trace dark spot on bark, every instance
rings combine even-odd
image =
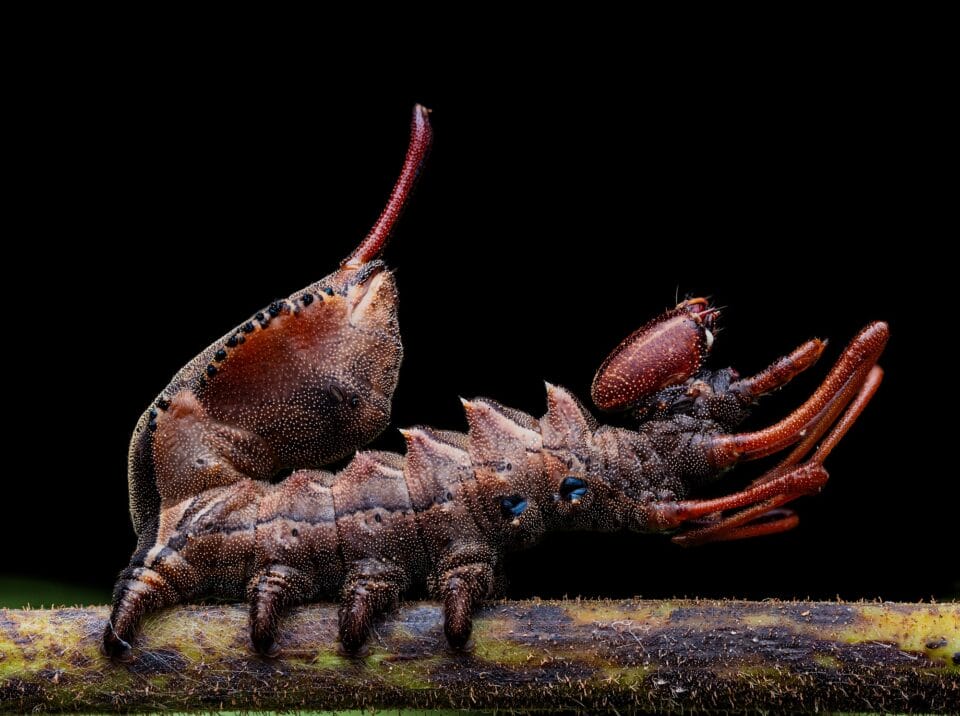
[[[180,674],[186,670],[190,661],[177,651],[166,649],[157,649],[155,650],[140,650],[136,659],[129,664],[128,668],[132,673],[145,676],[164,674]]]
[[[329,296],[333,296],[334,294],[334,290],[330,287],[325,287],[324,292]]]
[[[543,625],[543,629],[553,630],[556,625],[566,625],[571,623],[572,621],[565,608],[559,606],[539,604],[531,606],[527,611],[526,618],[532,625],[540,621]]]
[[[93,661],[93,659],[81,651],[68,650],[64,653],[64,657],[71,666],[76,669],[82,669],[89,668]]]
[[[237,335],[237,340],[239,344],[241,344],[245,343],[245,336],[241,335]]]
[[[158,414],[157,410],[155,408],[151,408],[149,411],[149,416],[151,420],[155,420]]]
[[[170,402],[166,397],[162,397],[157,400],[157,406],[162,410],[166,411],[170,407]]]
[[[926,648],[932,650],[941,648],[947,645],[947,639],[943,637],[939,637],[937,638],[932,638],[925,643]]]
[[[255,314],[254,318],[259,322],[263,322],[265,318],[265,316],[264,312],[260,311]]]
[[[341,403],[344,399],[344,394],[341,388],[335,384],[328,387],[328,392],[332,399],[337,403]]]
[[[0,683],[0,704],[4,705],[5,710],[23,713],[31,709],[14,709],[7,704],[38,702],[47,704],[46,688],[37,682],[18,678],[12,678]]]
[[[374,518],[377,523],[381,523],[382,522],[382,518],[380,514],[378,513],[377,512],[374,516]]]
[[[39,670],[37,673],[38,678],[42,680],[51,682],[58,685],[65,673],[59,669],[51,669],[47,668]]]
[[[840,644],[807,636],[788,627],[744,628],[735,620],[729,626],[706,630],[681,624],[648,631],[641,628],[641,623],[626,622],[608,625],[596,632],[602,655],[624,666],[647,664],[690,672],[700,669],[734,668],[755,662],[763,654],[777,653],[778,663],[796,672],[821,673],[825,667],[817,659],[826,656],[836,660],[838,666],[830,672],[863,670],[865,663],[876,669],[926,668],[937,664],[924,656],[905,652],[884,643]]]
[[[834,625],[846,625],[855,622],[857,617],[855,610],[848,606],[841,604],[822,604],[818,603],[806,605],[801,604],[788,606],[784,611],[794,619],[809,624],[829,626]],[[805,611],[810,613],[804,615]]]
[[[155,421],[152,420],[148,422],[148,428],[150,431],[154,431],[157,429],[157,425]]]
[[[297,528],[293,528],[292,530],[291,528],[291,535],[294,537],[298,537],[299,535],[299,531]]]
[[[952,659],[954,665],[960,665],[960,652],[958,652],[953,654]]]
[[[413,636],[420,637],[431,635],[437,638],[437,646],[441,644],[440,640],[445,638],[442,632],[443,616],[440,606],[431,604],[404,608],[403,622],[405,627]]]
[[[241,326],[241,329],[243,332],[248,334],[253,332],[255,329],[254,325],[250,320]]]
[[[304,306],[308,306],[311,305],[314,299],[313,294],[307,293],[300,298]]]
[[[253,678],[258,680],[262,683],[269,679],[279,680],[287,678],[291,671],[285,667],[282,661],[271,659],[259,659],[255,658],[244,662],[242,666],[238,665],[239,668],[250,673]]]
[[[354,395],[352,395],[349,400],[349,403],[350,407],[355,408],[359,406],[360,402],[358,396]]]
[[[232,335],[227,339],[226,343],[227,347],[233,348],[238,345],[238,335]]]
[[[208,376],[213,377],[217,372],[217,368],[213,364],[209,364],[206,368],[206,372]]]
[[[0,610],[0,629],[7,633],[8,637],[15,643],[20,644],[25,643],[20,640],[19,628],[18,630],[17,623],[5,616],[4,610]]]
[[[832,626],[849,625],[856,621],[857,615],[854,609],[844,604],[814,603],[800,603],[783,604],[779,610],[785,617],[804,624]],[[672,623],[687,620],[699,621],[704,618],[713,619],[739,618],[766,613],[766,605],[759,603],[739,603],[734,606],[716,607],[712,606],[694,607],[682,607],[674,610],[671,615]]]
[[[214,355],[214,360],[218,362],[225,360],[227,356],[227,352],[223,349],[218,349]]]
[[[280,301],[275,301],[269,306],[268,311],[271,317],[277,317],[281,312],[284,304]]]
[[[545,699],[550,692],[559,683],[585,681],[594,676],[594,670],[582,662],[558,658],[544,659],[519,669],[514,669],[478,658],[470,654],[463,655],[431,670],[430,681],[439,685],[454,687],[466,684],[499,684],[506,690],[522,687],[536,691]]]
[[[915,669],[933,668],[940,665],[925,655],[905,651],[889,643],[877,642],[866,642],[847,646],[837,650],[836,655],[839,662],[854,671],[859,671],[865,664],[869,664],[874,669],[891,669],[893,674],[904,668]],[[818,643],[820,649],[830,649],[831,642],[823,641]]]

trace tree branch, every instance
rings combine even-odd
[[[335,605],[300,608],[285,621],[279,659],[262,659],[249,652],[246,608],[234,605],[175,608],[147,621],[132,664],[113,664],[98,652],[108,609],[0,610],[0,711],[58,710],[113,711],[247,709],[328,709],[370,706],[526,709],[636,709],[654,711],[841,711],[954,712],[960,709],[960,604],[919,605],[907,604],[702,601],[508,602],[489,606],[476,616],[472,652],[452,655],[445,646],[439,607],[430,603],[408,603],[378,628],[366,657],[350,659],[337,654]]]

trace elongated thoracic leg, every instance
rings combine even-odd
[[[823,384],[803,406],[779,423],[767,429],[751,433],[716,436],[711,457],[723,459],[717,467],[726,466],[741,458],[750,459],[764,456],[795,443],[797,447],[777,466],[759,478],[747,490],[711,500],[692,500],[654,505],[654,521],[665,530],[731,510],[739,510],[704,527],[683,533],[673,540],[686,545],[756,536],[792,529],[798,522],[791,512],[776,509],[802,495],[818,492],[829,477],[822,463],[872,398],[882,379],[882,370],[874,364],[886,343],[889,331],[884,323],[875,323],[864,329],[849,345]],[[797,465],[829,428],[829,432],[807,461]]]
[[[818,359],[827,345],[819,339],[812,339],[799,346],[789,354],[781,358],[759,373],[755,375],[735,381],[730,386],[730,391],[741,395],[750,402],[785,385],[799,374],[813,365]]]
[[[825,414],[830,412],[836,400],[848,402],[858,390],[871,366],[875,364],[887,342],[890,331],[884,322],[875,322],[862,330],[849,344],[821,385],[807,401],[784,419],[774,425],[760,431],[716,436],[710,439],[708,450],[708,458],[713,466],[718,470],[727,468],[740,461],[765,457],[786,448],[803,439]]]
[[[830,477],[821,464],[859,416],[876,391],[882,379],[883,371],[877,366],[873,366],[846,411],[811,457],[801,465],[786,467],[777,466],[744,491],[712,500],[696,500],[677,503],[673,518],[684,522],[731,509],[747,507],[706,527],[686,532],[674,538],[675,542],[686,545],[764,535],[791,529],[799,521],[788,511],[775,509],[797,497],[818,492]]]
[[[368,559],[362,564],[355,565],[345,582],[341,595],[339,615],[339,633],[342,650],[349,654],[358,652],[366,640],[373,622],[378,617],[396,606],[408,580],[405,572],[398,567],[376,560]]]

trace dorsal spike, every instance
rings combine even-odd
[[[393,458],[387,458],[385,453],[366,451],[357,453],[355,457],[339,475],[331,488],[338,517],[354,512],[382,507],[388,510],[401,510],[410,508],[410,499],[406,486],[401,462]]]
[[[538,451],[542,446],[542,440],[535,420],[529,416],[515,411],[509,411],[512,415],[493,402],[485,399],[477,399],[472,401],[463,401],[469,426],[468,439],[468,447],[471,459],[475,465],[489,465],[500,471],[509,471],[513,466],[525,463],[527,452]]]
[[[402,469],[402,464],[390,459],[389,454],[375,451],[364,451],[356,453],[354,458],[338,476],[338,481],[353,480],[357,482],[362,482],[368,479],[387,477],[394,478]]]
[[[407,445],[405,470],[412,503],[415,510],[422,511],[428,508],[438,500],[445,502],[456,498],[460,491],[463,479],[471,470],[470,458],[464,446],[460,446],[450,439],[455,434],[418,427],[400,431]]]
[[[595,419],[585,409],[577,398],[564,388],[546,382],[548,412],[540,422],[544,446],[551,449],[565,449],[573,451],[581,451],[591,446],[593,434],[597,427]]]
[[[435,431],[428,428],[415,427],[407,429],[401,429],[400,432],[406,443],[407,448],[406,459],[408,468],[417,466],[424,463],[434,464],[447,463],[469,466],[469,460],[464,442],[454,443],[450,436],[463,435],[446,431]]]

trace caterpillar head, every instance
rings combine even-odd
[[[639,481],[633,478],[638,471],[630,455],[621,454],[621,433],[630,432],[608,427],[598,428],[597,423],[574,396],[563,388],[547,384],[548,412],[540,422],[543,444],[543,466],[541,492],[547,496],[540,499],[547,507],[547,521],[553,529],[573,530],[614,531],[624,529],[643,529],[646,522],[646,510],[636,488]]]

